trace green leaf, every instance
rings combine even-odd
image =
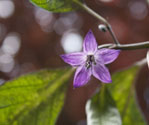
[[[112,78],[113,81],[112,84],[107,85],[110,90],[111,94],[114,99],[119,110],[123,121],[123,125],[145,125],[146,123],[144,119],[137,103],[135,89],[134,83],[134,79],[139,68],[140,67],[135,66],[135,67],[130,68],[127,70],[126,70],[119,72],[115,73]]]
[[[120,115],[117,109],[114,101],[109,92],[105,86],[100,89],[100,93],[99,91],[93,98],[88,101],[86,105],[87,121],[87,125],[121,125],[121,120]]]
[[[56,70],[43,70],[39,72],[33,73],[26,75],[20,77],[14,80],[8,82],[1,86],[0,87],[0,125],[54,125],[63,105],[64,101],[65,91],[67,87],[67,83],[70,76],[72,72],[72,70],[68,69],[58,69]]]
[[[68,12],[74,10],[76,10],[77,9],[76,4],[75,6],[73,0],[30,0],[30,2],[31,2],[35,5],[44,9],[49,10],[47,11],[58,12]],[[77,0],[75,1],[80,1],[80,2],[83,0]]]

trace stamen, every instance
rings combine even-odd
[[[96,64],[95,59],[93,55],[87,55],[86,65],[87,69],[91,67],[93,63],[95,66]]]

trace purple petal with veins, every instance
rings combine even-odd
[[[83,45],[83,50],[85,53],[94,54],[97,50],[97,43],[92,31],[90,30],[85,37]]]
[[[95,55],[95,59],[97,59],[97,61],[101,61],[101,59],[103,63],[106,64],[112,63],[118,56],[120,54],[120,50],[111,49],[103,48],[104,49],[100,49],[96,51]]]
[[[91,74],[91,68],[87,69],[85,66],[81,66],[77,68],[74,78],[74,84],[73,84],[75,88],[81,87],[82,86],[86,84],[88,84],[86,83],[90,80]]]
[[[111,83],[112,82],[111,77],[109,71],[105,66],[100,64],[97,64],[93,66],[92,71],[94,77],[98,79],[104,83]]]
[[[73,66],[77,66],[82,64],[85,63],[86,59],[86,55],[82,52],[78,52],[74,53],[61,55],[61,57],[64,61],[65,62]]]

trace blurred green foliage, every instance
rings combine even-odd
[[[67,12],[75,10],[79,7],[75,6],[73,0],[30,0],[33,4],[37,6],[52,12]],[[77,1],[81,1],[83,0],[79,0]]]
[[[135,66],[126,70],[115,73],[112,77],[113,82],[111,84],[105,85],[102,88],[101,86],[100,92],[99,92],[91,99],[87,102],[86,109],[88,125],[121,125],[120,120],[121,120],[122,119],[122,124],[125,125],[146,125],[145,119],[144,119],[142,114],[137,103],[136,96],[135,92],[134,79],[139,68],[138,66]],[[120,117],[118,111],[120,112],[121,118]],[[117,109],[116,107],[117,105]]]
[[[128,69],[120,72],[115,73],[112,78],[113,79],[113,83],[108,86],[113,97],[120,112],[123,122],[124,125],[144,125],[146,124],[143,117],[141,112],[137,103],[135,89],[135,84],[134,86],[135,81],[135,77],[139,69],[138,65],[133,67]]]
[[[101,86],[100,92],[97,93],[94,97],[89,100],[88,101],[86,105],[87,119],[87,125],[121,125],[121,118],[118,110],[116,106],[115,102],[112,97],[107,88],[105,87],[107,86],[103,86],[102,88]]]
[[[54,70],[44,70],[26,75],[20,77],[14,80],[8,82],[1,86],[0,87],[0,125],[6,125],[4,124],[11,125],[54,125],[59,114],[62,108],[64,102],[64,98],[66,90],[68,80],[72,72],[72,70],[68,69],[58,69]]]

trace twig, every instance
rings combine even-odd
[[[120,45],[112,44],[105,44],[97,47],[100,49],[103,48],[109,48],[116,49],[125,50],[129,50],[142,49],[149,48],[149,41],[144,42],[130,44],[118,44]]]
[[[111,26],[106,19],[101,16],[90,8],[85,4],[82,3],[77,0],[72,0],[83,9],[88,12],[88,13],[92,15],[105,24],[109,32],[113,39],[115,44],[120,44],[117,38],[116,37],[115,33],[113,31]]]

